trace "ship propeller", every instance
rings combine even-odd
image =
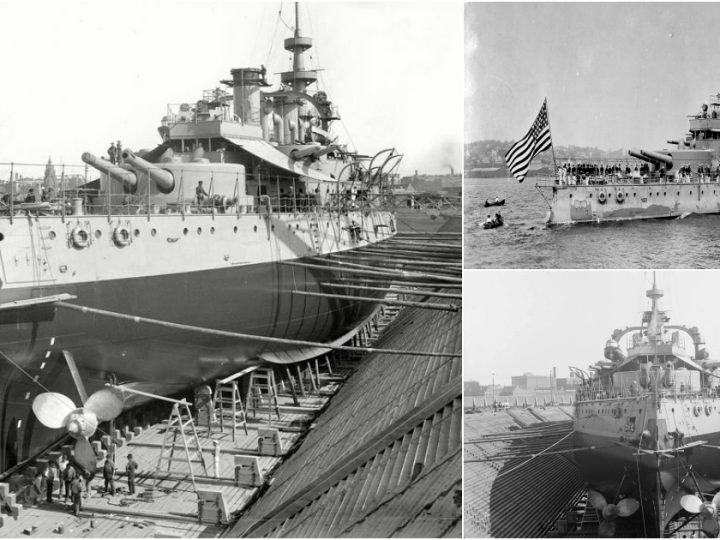
[[[705,502],[698,496],[693,494],[689,495],[684,495],[681,499],[680,503],[683,509],[692,514],[699,514],[702,518],[702,529],[708,537],[717,537],[720,532],[720,525],[718,522],[718,509],[720,506],[720,492],[718,492],[710,502]]]
[[[32,409],[38,420],[45,426],[52,429],[64,428],[76,440],[73,457],[75,462],[82,467],[87,474],[92,474],[96,467],[96,456],[88,440],[97,430],[98,422],[111,420],[117,417],[123,410],[123,398],[119,391],[111,388],[103,388],[92,394],[85,402],[82,407],[77,407],[70,398],[62,394],[54,392],[41,393],[34,398],[32,405]]]
[[[619,517],[626,517],[630,516],[636,512],[640,505],[636,499],[632,498],[623,498],[616,504],[608,503],[602,494],[593,490],[588,490],[588,504],[600,512],[602,518],[598,530],[599,537],[614,537],[616,526],[615,520]]]

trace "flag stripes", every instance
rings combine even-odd
[[[532,126],[525,136],[514,144],[508,151],[504,157],[509,169],[515,178],[521,183],[527,174],[530,163],[537,154],[551,148],[552,144],[547,109],[547,100],[545,100]]]

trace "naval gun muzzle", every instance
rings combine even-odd
[[[171,172],[145,160],[137,156],[129,149],[124,149],[122,153],[122,159],[128,165],[137,173],[146,172],[150,178],[154,181],[159,191],[166,194],[172,192],[175,184],[173,175]]]
[[[105,174],[110,178],[122,184],[125,190],[132,193],[136,190],[137,184],[137,178],[134,172],[125,169],[106,160],[99,158],[88,152],[84,152],[81,157],[82,161]]]

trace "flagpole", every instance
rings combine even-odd
[[[552,141],[552,136],[551,125],[549,119],[549,109],[547,105],[547,96],[545,99],[545,105],[548,123],[548,130],[550,135],[551,141],[551,145],[553,160],[553,165],[555,180],[557,185],[559,185],[558,170],[554,149],[554,144]]]

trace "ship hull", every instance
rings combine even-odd
[[[0,246],[2,301],[0,305],[0,473],[5,472],[63,435],[63,430],[48,430],[37,422],[31,410],[32,399],[43,390],[61,392],[80,403],[65,357],[71,356],[89,393],[103,386],[112,375],[121,383],[136,383],[145,391],[165,395],[181,392],[201,383],[239,371],[254,362],[292,363],[323,354],[327,348],[223,336],[209,332],[184,330],[60,307],[51,302],[13,309],[11,302],[70,294],[70,304],[205,329],[326,344],[341,341],[358,329],[377,308],[379,303],[296,294],[292,291],[354,295],[358,291],[324,287],[323,283],[340,283],[339,278],[364,279],[352,271],[329,270],[284,264],[289,260],[321,264],[326,255],[338,251],[351,255],[361,248],[392,236],[394,226],[388,213],[365,215],[332,216],[278,215],[269,220],[256,216],[192,216],[132,217],[127,222],[135,237],[130,245],[116,245],[111,236],[119,218],[87,216],[65,220],[56,217],[18,218],[0,223],[4,238]],[[81,248],[73,244],[71,235],[77,226],[94,232],[94,243]],[[353,239],[350,224],[361,224],[361,233]],[[137,404],[137,400],[127,400],[126,409]]]
[[[680,496],[696,492],[696,485],[701,485],[703,492],[711,492],[720,488],[720,462],[717,450],[709,446],[720,446],[720,422],[716,431],[699,436],[685,438],[684,444],[691,447],[679,454],[663,453],[645,453],[639,451],[637,442],[620,442],[618,436],[607,436],[576,431],[574,435],[575,459],[579,469],[590,488],[603,494],[609,502],[626,497],[633,497],[642,503],[642,513],[638,519],[644,519],[644,529],[649,537],[662,537],[666,526],[682,509],[679,504]],[[687,475],[688,470],[694,471],[695,479]],[[703,445],[691,446],[698,441],[702,441]]]
[[[693,213],[700,214],[711,214],[720,213],[720,186],[717,182],[700,183],[631,184],[560,186],[552,187],[552,194],[546,198],[551,206],[547,221],[549,225],[608,222],[645,219],[674,218]]]

